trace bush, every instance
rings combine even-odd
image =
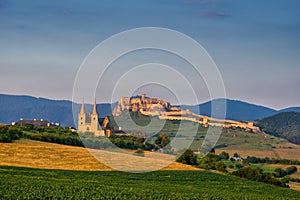
[[[185,164],[194,165],[198,162],[195,161],[197,160],[197,156],[195,155],[194,154],[192,150],[191,149],[187,149],[177,160],[177,162],[180,162]]]
[[[226,173],[227,172],[225,163],[220,161],[221,162],[216,162],[215,168],[217,169],[215,170],[219,170],[218,171]]]
[[[237,169],[240,169],[244,167],[244,165],[240,163],[236,163],[235,166]]]
[[[278,186],[285,187],[289,187],[285,182],[275,178],[269,173],[264,173],[262,169],[250,167],[244,167],[236,171],[232,172],[232,175],[237,176],[241,178],[244,178],[249,180],[262,182],[275,185]]]
[[[234,168],[234,165],[230,164],[227,166],[232,169]]]
[[[12,139],[9,134],[5,133],[4,134],[0,134],[0,142],[11,143],[12,141]]]
[[[144,150],[140,148],[139,148],[135,151],[134,155],[141,156],[143,157],[144,155]]]
[[[197,161],[197,167],[202,168],[208,170],[216,169],[215,166],[216,162],[215,160],[208,157],[202,157],[204,158],[199,158]]]
[[[277,177],[283,177],[287,175],[286,171],[280,168],[276,168],[275,171],[274,176]]]
[[[238,153],[234,153],[233,157],[237,157],[236,158],[240,157]]]
[[[13,141],[13,140],[17,140],[21,138],[23,135],[22,131],[18,128],[10,126],[3,126],[1,127],[0,128],[0,142],[7,142],[9,143]]]
[[[295,166],[290,166],[292,167],[288,167],[286,170],[287,175],[293,174],[293,173],[297,172],[297,167]]]
[[[220,159],[223,160],[228,160],[230,156],[229,155],[227,152],[223,152],[219,154]]]

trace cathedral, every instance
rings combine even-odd
[[[78,132],[84,133],[85,132],[90,132],[94,133],[95,136],[105,136],[105,130],[102,130],[99,124],[99,117],[98,117],[96,101],[95,100],[93,108],[93,112],[91,113],[86,114],[85,111],[85,106],[83,101],[82,104],[80,112],[78,115]]]

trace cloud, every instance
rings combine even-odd
[[[224,17],[231,16],[227,13],[212,9],[202,9],[204,10],[200,10],[199,13],[201,16],[206,16],[208,17],[213,16],[220,17]]]
[[[228,13],[222,10],[224,10],[224,1],[222,0],[182,0],[187,4],[191,4],[196,10],[198,16],[213,17],[225,17],[229,16],[229,13]]]
[[[224,3],[224,0],[183,0],[183,2],[191,4],[217,4]]]

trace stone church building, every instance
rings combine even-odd
[[[93,112],[91,113],[86,114],[85,111],[85,106],[83,101],[82,104],[80,112],[78,115],[78,132],[84,133],[85,132],[90,132],[94,133],[95,136],[105,136],[105,130],[101,129],[100,125],[99,124],[99,116],[97,112],[97,107],[96,102],[95,100],[93,108]]]

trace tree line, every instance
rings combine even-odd
[[[280,179],[281,178],[294,173],[297,172],[297,167],[293,166],[288,167],[286,170],[280,168],[276,168],[274,172],[265,172],[261,169],[257,167],[246,166],[238,161],[236,164],[236,171],[228,172],[225,162],[229,160],[230,156],[227,152],[223,152],[218,155],[213,153],[210,153],[205,156],[201,158],[194,154],[194,153],[191,149],[187,149],[176,161],[179,162],[208,170],[216,170],[227,174],[254,181],[263,182],[265,183],[283,187],[290,187],[286,184],[290,180],[299,181],[290,178]],[[260,158],[254,159],[252,157],[248,157],[244,161],[244,163],[248,163],[255,159],[255,163],[259,163]],[[239,155],[235,152],[234,157],[239,157]],[[230,165],[229,164],[228,168],[232,168],[235,166]],[[286,162],[289,164],[292,162]],[[292,161],[297,162],[298,161]]]

